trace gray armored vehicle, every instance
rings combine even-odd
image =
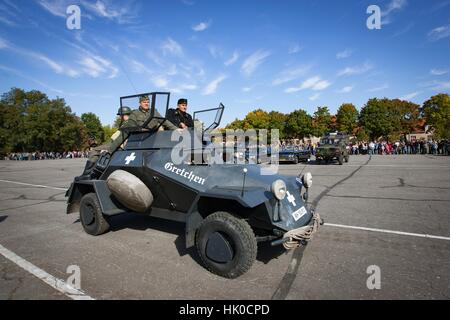
[[[214,113],[212,125],[196,125],[197,129],[161,130],[165,117],[157,118],[153,116],[159,107],[159,114],[164,115],[169,105],[170,93],[146,93],[151,99],[150,117],[142,127],[122,129],[128,133],[128,139],[124,147],[111,154],[103,153],[95,165],[91,179],[75,179],[67,193],[68,200],[67,213],[79,212],[82,226],[88,234],[96,236],[108,231],[110,216],[131,212],[185,223],[185,240],[187,248],[195,246],[204,266],[213,273],[228,278],[236,278],[250,269],[256,257],[258,241],[270,241],[272,245],[283,245],[287,250],[306,244],[322,222],[319,216],[307,202],[308,191],[313,181],[310,173],[295,177],[262,174],[262,166],[257,164],[215,163],[204,153],[211,146],[205,137],[219,125],[224,108],[222,104],[217,108],[205,110]],[[191,143],[180,145],[180,137],[187,134]],[[126,99],[137,99],[137,95],[121,98],[121,105],[125,105]],[[145,126],[156,119],[159,124],[149,129]],[[203,111],[194,114],[194,122],[199,123],[197,118]]]
[[[348,136],[344,133],[330,133],[323,136],[320,140],[319,146],[316,150],[316,162],[320,163],[323,161],[326,163],[337,160],[340,165],[349,160],[349,153],[347,149],[348,141]]]

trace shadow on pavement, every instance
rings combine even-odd
[[[9,217],[7,216],[0,216],[0,223],[7,219]]]
[[[199,264],[202,265],[201,259],[197,253],[195,246],[190,248],[186,248],[185,241],[185,224],[181,222],[171,221],[159,218],[133,213],[120,214],[109,219],[110,227],[110,232],[116,232],[123,229],[144,230],[151,229],[173,234],[178,236],[174,242],[176,248],[180,256],[188,255]],[[257,260],[266,264],[271,260],[281,255],[286,252],[282,245],[278,246],[272,247],[269,242],[258,243]],[[73,223],[80,223],[79,218]]]

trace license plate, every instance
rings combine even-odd
[[[292,213],[292,217],[293,216],[295,221],[297,221],[307,213],[307,211],[305,207],[301,207],[301,208]]]

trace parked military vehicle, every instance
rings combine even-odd
[[[345,162],[349,162],[349,153],[347,147],[349,140],[348,136],[344,133],[328,133],[321,138],[319,146],[316,150],[316,162],[321,163],[323,162],[328,163],[332,161],[337,160],[340,166]]]
[[[156,106],[168,108],[171,93],[146,93],[151,99],[151,116],[142,127],[128,129],[129,137],[124,147],[111,154],[105,152],[96,163],[91,179],[81,180],[75,179],[66,194],[68,198],[67,213],[79,212],[82,226],[88,234],[96,236],[109,231],[110,216],[132,212],[173,221],[185,222],[185,237],[186,247],[195,247],[205,267],[215,274],[229,278],[236,278],[250,269],[256,257],[258,241],[270,241],[272,245],[282,245],[289,250],[307,243],[322,221],[311,205],[307,203],[309,189],[312,183],[311,173],[292,177],[277,175],[262,175],[262,166],[255,164],[211,163],[207,156],[197,160],[209,146],[203,137],[219,125],[224,108],[222,104],[217,108],[207,110],[216,113],[212,124],[208,126],[204,122],[200,130],[187,129],[169,130],[160,130],[166,118],[157,118],[159,126],[147,130],[146,126],[154,117]],[[189,133],[192,144],[180,145],[179,140],[173,139],[173,135]],[[186,154],[181,161],[175,161],[174,154]],[[141,96],[121,97],[121,107],[125,99]],[[166,113],[160,109],[161,116]]]

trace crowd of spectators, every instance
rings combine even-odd
[[[407,142],[402,141],[390,142],[383,141],[377,142],[373,141],[369,142],[358,142],[352,143],[348,146],[349,150],[352,155],[364,154],[375,155],[386,155],[409,154],[420,154],[443,155],[449,155],[450,151],[449,146],[449,142],[445,140],[435,141],[437,140],[428,140],[430,141],[420,140],[422,141]]]
[[[38,160],[59,159],[63,159],[84,158],[88,158],[88,152],[86,151],[51,152],[41,152],[38,151],[34,152],[11,153],[4,157],[4,160],[14,160],[18,161],[27,160]]]

